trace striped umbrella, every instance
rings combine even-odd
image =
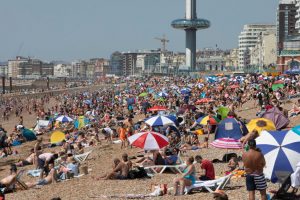
[[[164,97],[168,97],[168,93],[164,92],[160,92],[159,91],[158,96],[166,98]]]
[[[62,115],[58,117],[57,116],[56,121],[58,121],[63,123],[72,122],[73,120],[73,119],[67,116]]]
[[[167,117],[163,116],[155,116],[150,118],[149,118],[145,120],[145,123],[151,126],[159,126],[174,125],[175,123],[174,121]]]
[[[217,148],[228,149],[241,149],[242,147],[242,143],[238,140],[231,138],[220,138],[215,140],[209,145],[211,145]]]
[[[131,145],[141,148],[145,150],[158,150],[168,145],[169,144],[168,139],[167,137],[159,133],[148,131],[150,132],[143,132],[135,134],[129,137],[128,139]]]
[[[269,179],[274,183],[277,182],[276,171],[282,171],[293,172],[296,168],[297,163],[300,162],[300,135],[298,135],[294,132],[285,130],[283,131],[262,131],[260,136],[256,140],[257,147],[261,150],[264,155],[266,162],[266,166],[264,170],[265,177]]]

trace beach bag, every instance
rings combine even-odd
[[[147,174],[147,173],[144,168],[140,167],[135,168],[137,169],[131,170],[129,171],[128,176],[129,179],[146,178],[149,178]]]

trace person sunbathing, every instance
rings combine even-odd
[[[34,161],[34,155],[35,157],[34,149],[31,149],[31,154],[24,160],[22,160],[16,163],[16,166],[21,167],[28,165],[32,165]]]
[[[112,162],[114,162],[114,166],[113,167],[112,172],[109,173],[99,177],[92,177],[93,179],[100,180],[104,180],[115,179],[124,180],[128,178],[128,174],[130,169],[131,164],[123,162],[119,159],[117,158]]]
[[[42,186],[57,182],[57,175],[56,171],[54,167],[54,161],[53,161],[51,162],[50,162],[48,166],[50,171],[46,177],[39,180],[35,182],[28,182],[25,184],[29,187],[27,188],[32,188],[36,186]]]
[[[15,182],[16,184],[18,174],[17,173],[17,166],[14,164],[12,164],[10,168],[10,175],[9,175],[6,177],[0,180],[0,190],[2,190],[5,194],[5,192],[14,188]]]

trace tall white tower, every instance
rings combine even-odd
[[[186,0],[186,12],[185,19],[180,19],[174,20],[171,24],[172,27],[177,29],[181,29],[185,30],[186,34],[186,66],[188,66],[192,72],[196,70],[196,33],[198,29],[205,29],[210,27],[210,23],[208,20],[204,19],[199,19],[197,18],[196,9],[196,0]]]

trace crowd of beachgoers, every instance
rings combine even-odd
[[[2,122],[14,123],[13,130],[0,126],[0,160],[19,155],[25,156],[19,160],[9,164],[9,175],[0,179],[1,196],[33,188],[39,188],[56,183],[63,184],[67,180],[81,177],[89,174],[90,169],[85,164],[91,153],[97,151],[97,147],[105,145],[118,146],[122,154],[121,158],[112,158],[113,168],[105,173],[91,176],[94,181],[143,179],[152,178],[161,173],[180,174],[168,185],[156,185],[149,194],[100,196],[103,198],[140,198],[175,195],[180,196],[197,189],[208,190],[215,199],[233,199],[226,193],[225,188],[233,176],[244,177],[248,195],[244,199],[255,199],[255,190],[260,192],[261,199],[271,198],[267,186],[268,181],[273,181],[273,172],[269,178],[264,171],[268,162],[265,158],[266,153],[261,149],[258,144],[265,131],[292,131],[291,123],[300,113],[300,76],[289,75],[273,76],[254,75],[240,76],[229,76],[221,75],[196,78],[187,77],[176,77],[110,78],[107,82],[111,85],[94,90],[84,89],[71,93],[66,90],[56,95],[47,94],[37,97],[10,97],[0,99]],[[219,160],[201,155],[203,151],[211,148],[229,149],[227,153]],[[248,109],[250,101],[252,107],[257,108],[256,118],[250,119],[239,115],[240,111]],[[227,168],[223,177],[217,177],[215,166],[218,162],[226,163]],[[32,126],[24,126],[28,115],[33,116]],[[22,152],[22,145],[30,144],[30,152],[26,151]],[[33,177],[31,181],[23,182],[24,174]],[[136,154],[132,155],[127,152],[136,149]],[[295,193],[298,185],[294,185],[293,189]],[[284,105],[290,101],[289,108]],[[272,191],[274,196],[278,195],[276,191]],[[300,160],[292,158],[294,163]],[[295,132],[295,138],[300,135]],[[291,168],[296,171],[296,165]]]

